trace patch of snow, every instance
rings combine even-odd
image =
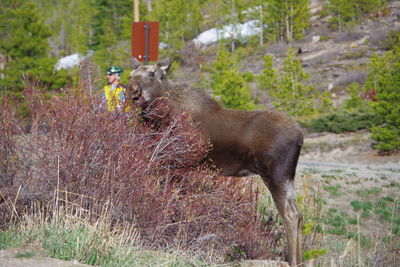
[[[59,59],[56,64],[55,68],[56,70],[65,69],[69,69],[74,67],[78,65],[84,58],[81,54],[76,53]]]
[[[320,41],[320,36],[318,35],[312,37],[312,42],[315,43]]]
[[[260,33],[261,29],[260,25],[258,20],[253,20],[240,24],[242,23],[227,25],[221,28],[214,28],[203,32],[193,39],[193,41],[196,46],[209,45],[217,42],[222,39],[233,38],[238,39],[255,35]]]
[[[160,42],[159,45],[159,49],[164,49],[168,48],[168,44],[164,42]]]
[[[85,56],[78,53],[75,53],[65,57],[59,59],[56,64],[55,67],[56,70],[65,69],[69,69],[79,65],[82,61],[93,54],[93,51],[89,51],[88,53],[89,54]]]

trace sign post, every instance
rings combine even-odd
[[[146,64],[150,61],[158,61],[159,32],[159,22],[134,22],[132,25],[132,38],[131,42],[132,52],[132,57],[134,57],[138,60]]]

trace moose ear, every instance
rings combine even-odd
[[[165,75],[167,74],[173,62],[173,59],[171,58],[169,59],[168,59],[161,61],[157,63],[157,66],[163,73]]]
[[[133,70],[137,69],[138,68],[143,65],[142,63],[137,60],[137,59],[133,57],[134,58],[131,58],[130,66],[132,69]]]

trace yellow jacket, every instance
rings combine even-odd
[[[120,85],[116,87],[112,85],[107,85],[104,88],[103,100],[107,103],[108,111],[121,111],[122,106],[125,102],[125,88]],[[127,107],[125,107],[124,112],[128,111],[130,109]]]

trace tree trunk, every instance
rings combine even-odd
[[[0,55],[0,71],[6,69],[5,68],[6,62],[6,56],[1,54]],[[2,73],[0,72],[0,79],[4,79],[4,73]]]
[[[260,7],[260,30],[259,41],[259,45],[262,46],[263,44],[263,7],[262,2],[261,0]]]
[[[146,0],[147,7],[147,11],[150,12],[153,10],[152,7],[152,1],[150,0]]]

